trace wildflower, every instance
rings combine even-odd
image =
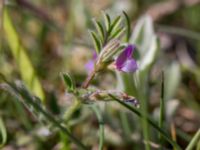
[[[96,52],[93,52],[93,56],[92,59],[91,59],[85,64],[85,68],[89,75],[94,69],[95,63],[95,62],[97,58],[97,56]]]
[[[113,58],[115,54],[116,54],[119,47],[119,42],[115,40],[115,41],[113,40],[104,48],[98,56],[97,55],[96,53],[93,54],[93,58],[90,60],[88,62],[85,66],[86,69],[89,74],[87,79],[85,81],[82,86],[83,88],[87,88],[91,80],[94,78],[95,74],[105,69],[111,65],[112,66],[113,61],[115,66],[115,67],[117,70],[129,73],[131,73],[135,72],[138,68],[136,61],[132,58],[133,50],[134,52],[135,46],[133,45],[128,45],[123,51],[117,58],[114,63],[114,59]]]
[[[115,62],[115,66],[117,69],[117,70],[129,73],[131,73],[135,72],[138,68],[137,62],[132,58],[132,55],[135,49],[135,46],[133,45],[128,45],[124,50],[117,58]]]

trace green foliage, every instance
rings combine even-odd
[[[166,140],[172,145],[179,150],[181,150],[181,148],[177,145],[178,144],[174,142],[164,130],[157,125],[153,119],[148,116],[145,115],[144,117],[143,113],[138,110],[130,105],[125,103],[122,101],[116,98],[115,96],[111,95],[110,96],[111,98],[119,103],[123,106],[125,107],[132,112],[138,116],[138,117],[146,119],[150,125],[154,127],[163,137],[165,137]]]
[[[94,20],[93,21],[96,28],[97,32],[91,31],[90,32],[93,42],[95,49],[98,55],[100,52],[106,45],[107,44],[114,39],[119,39],[124,35],[126,30],[128,31],[130,30],[130,26],[127,26],[127,28],[124,28],[124,24],[122,24],[122,20],[124,19],[122,16],[118,16],[111,21],[111,17],[108,14],[104,13],[103,14],[104,18],[104,22],[102,23],[98,21]],[[128,23],[128,17],[126,13],[124,12],[126,23]]]
[[[167,100],[171,99],[174,95],[175,94],[181,79],[180,69],[180,65],[176,62],[173,62],[173,63],[169,65],[166,69],[165,74],[166,74],[165,81],[166,79],[165,90],[165,97],[163,97]]]
[[[126,42],[128,42],[130,38],[131,34],[131,23],[129,18],[126,12],[124,10],[123,13],[125,18],[126,24]]]
[[[200,129],[198,129],[198,130],[190,142],[186,148],[186,150],[193,150],[195,146],[196,145],[197,145],[200,140]]]
[[[65,73],[61,73],[62,78],[67,88],[67,91],[70,92],[74,92],[75,88],[75,84],[73,80],[72,79],[69,74]]]
[[[90,32],[90,33],[92,37],[95,48],[97,54],[99,54],[101,50],[102,45],[100,40],[95,32],[91,31]]]
[[[21,102],[22,102],[32,113],[33,111],[37,113],[37,117],[38,119],[38,115],[41,114],[45,120],[52,124],[59,129],[68,136],[70,140],[74,142],[79,148],[80,149],[85,150],[87,149],[77,138],[72,135],[64,125],[63,127],[62,121],[59,120],[54,118],[54,116],[53,116],[48,112],[44,108],[40,103],[40,102],[36,97],[32,96],[23,84],[19,82],[13,84],[8,82],[0,86],[1,90],[2,88],[5,90],[16,97]]]
[[[6,144],[7,138],[7,134],[5,126],[3,121],[1,117],[0,120],[0,129],[1,139],[0,148],[4,146]]]
[[[23,80],[30,90],[44,102],[45,96],[41,85],[33,67],[25,49],[24,48],[21,43],[17,33],[12,22],[7,9],[5,7],[4,13],[3,20],[4,18],[3,25],[8,44],[9,45],[13,56],[19,68],[20,74]]]

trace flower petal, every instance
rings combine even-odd
[[[94,61],[93,60],[89,60],[85,65],[85,68],[88,73],[88,74],[92,72],[94,68]]]
[[[94,52],[93,53],[92,59],[91,59],[85,64],[85,68],[88,73],[89,74],[93,71],[95,62],[97,58],[97,54],[98,53]]]
[[[127,59],[125,63],[123,64],[124,65],[119,68],[116,68],[119,70],[124,72],[131,73],[135,72],[138,68],[138,67],[137,63],[134,59],[131,58]]]
[[[134,52],[135,46],[133,45],[128,45],[125,49],[118,57],[116,60],[116,66],[120,68],[121,67],[123,66],[127,59],[131,58],[132,56],[133,50]]]

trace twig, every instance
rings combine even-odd
[[[95,76],[96,72],[94,69],[89,75],[84,82],[82,86],[82,88],[87,88],[89,85],[91,81]]]

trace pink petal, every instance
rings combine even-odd
[[[116,66],[118,67],[122,67],[123,65],[126,61],[128,59],[132,57],[132,54],[135,48],[135,46],[133,45],[128,45],[124,50],[118,57],[116,60]]]
[[[129,73],[131,73],[135,72],[138,68],[137,62],[133,59],[131,58],[127,60],[126,61],[121,68],[118,68],[118,70]]]

